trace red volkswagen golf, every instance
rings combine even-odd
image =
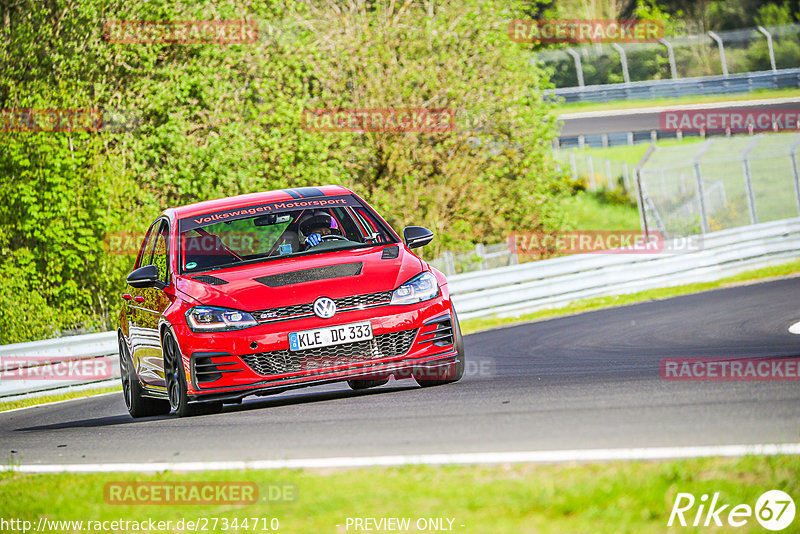
[[[119,321],[120,368],[125,402],[133,418],[174,412],[180,416],[217,410],[225,403],[237,403],[249,395],[268,395],[299,387],[346,381],[353,390],[383,385],[390,378],[414,378],[423,387],[458,381],[466,368],[459,324],[451,302],[445,276],[409,251],[430,242],[434,234],[423,227],[405,227],[402,240],[362,198],[340,185],[279,190],[202,202],[165,211],[149,228],[127,282],[129,287]]]

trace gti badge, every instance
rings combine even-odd
[[[320,318],[326,319],[333,317],[336,312],[336,306],[335,302],[331,299],[327,297],[319,297],[314,303],[313,308],[314,314]]]

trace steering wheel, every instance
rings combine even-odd
[[[327,234],[329,235],[322,236],[321,239],[322,242],[326,241],[335,240],[343,240],[347,241],[349,240],[345,237],[335,234]]]

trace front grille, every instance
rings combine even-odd
[[[263,375],[270,375],[322,368],[402,355],[409,351],[418,329],[407,330],[378,335],[372,340],[349,343],[327,347],[316,348],[293,352],[287,349],[241,356],[242,360],[257,373]]]
[[[376,293],[352,296],[334,299],[337,307],[337,310],[349,308],[374,305],[380,303],[388,302],[391,300],[392,292],[390,291]]]
[[[252,312],[253,317],[260,322],[266,322],[291,318],[296,318],[313,316],[313,303],[302,304],[268,309]],[[351,309],[388,303],[391,299],[392,291],[381,292],[344,297],[338,299],[334,299],[337,308],[337,312]]]

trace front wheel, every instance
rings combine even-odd
[[[120,373],[125,403],[131,417],[136,418],[168,414],[170,410],[170,406],[168,402],[163,400],[144,397],[144,391],[139,381],[135,371],[130,353],[122,337],[119,337],[119,361]]]
[[[180,350],[173,334],[168,330],[164,335],[163,341],[164,369],[169,405],[179,418],[192,415],[204,415],[218,413],[222,408],[222,402],[195,404],[189,404],[187,382]]]
[[[415,375],[415,380],[421,387],[425,387],[441,385],[456,382],[463,377],[465,370],[465,356],[463,344],[463,340],[458,319],[454,308],[452,308],[452,323],[454,334],[455,347],[457,352],[457,361],[453,364],[446,367],[442,370],[436,378],[421,378]],[[425,375],[430,374],[426,371]]]

